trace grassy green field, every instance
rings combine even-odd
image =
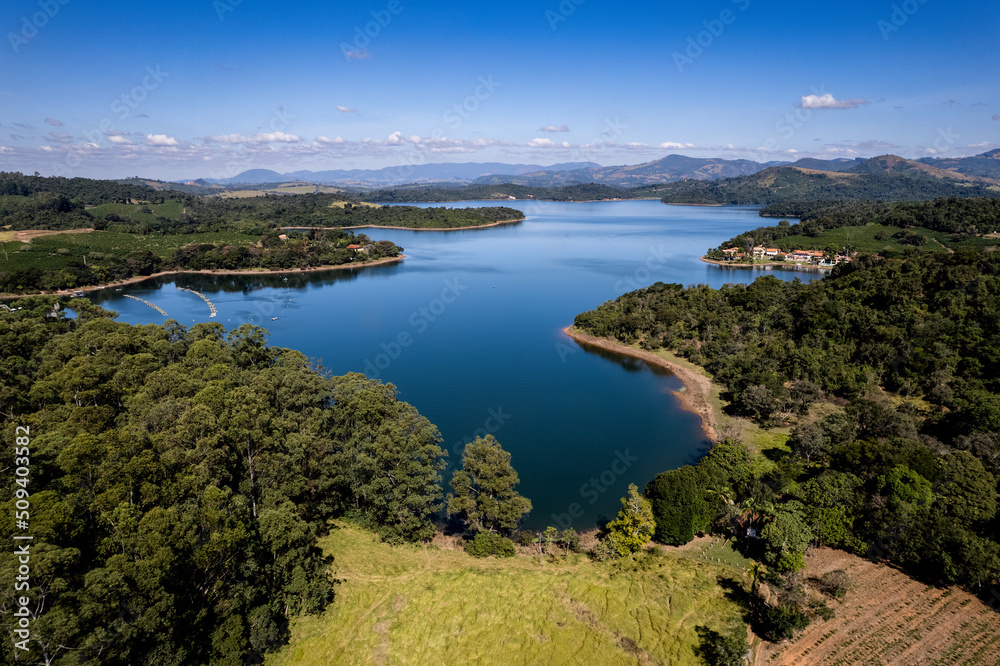
[[[389,547],[370,533],[343,523],[320,544],[334,559],[334,576],[338,581],[336,598],[324,614],[293,621],[291,644],[267,660],[268,666],[308,666],[322,664],[570,664],[587,663],[607,665],[647,663],[703,664],[695,650],[700,641],[695,627],[706,626],[719,632],[741,612],[737,604],[727,598],[717,578],[740,579],[740,561],[720,563],[658,550],[621,565],[593,563],[580,554],[552,562],[533,557],[476,560],[462,551],[426,546]]]
[[[896,251],[901,251],[910,246],[903,245],[891,236],[900,231],[898,227],[871,224],[864,226],[853,226],[827,230],[815,237],[802,235],[788,236],[773,243],[782,249],[808,249],[823,250],[830,246],[840,248],[848,245],[859,251],[877,253],[888,247]],[[940,236],[947,241],[947,235],[916,227],[914,231],[931,239]],[[927,251],[938,252],[945,252],[946,248],[930,240],[921,248]],[[884,241],[874,237],[882,231],[887,237]]]
[[[109,214],[115,214],[122,218],[136,222],[148,222],[160,217],[172,220],[180,220],[183,209],[181,202],[174,199],[170,199],[161,204],[152,204],[147,206],[142,204],[129,204],[113,203],[103,204],[89,208],[87,212],[94,217],[100,219]],[[148,208],[151,212],[141,212],[144,207]]]
[[[141,235],[101,231],[88,233],[74,234],[60,234],[35,238],[29,245],[18,242],[6,242],[1,245],[7,252],[7,257],[0,256],[0,270],[13,271],[34,266],[43,270],[59,270],[73,261],[82,261],[83,255],[123,256],[134,250],[147,249],[162,258],[170,257],[176,249],[190,243],[216,243],[249,246],[258,242],[260,236],[226,232],[215,232],[191,234],[159,235]]]

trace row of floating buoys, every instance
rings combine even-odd
[[[206,302],[210,309],[210,318],[213,318],[217,316],[217,310],[215,306],[206,296],[199,292],[192,289],[185,288],[181,287],[175,285],[178,290],[185,291],[196,295]]]
[[[123,296],[136,300],[143,303],[148,306],[157,311],[163,316],[167,316],[167,313],[163,309],[156,305],[151,302],[139,297],[128,294],[123,294]]]

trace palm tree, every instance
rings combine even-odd
[[[759,580],[766,573],[766,569],[762,563],[755,561],[750,565],[750,573],[752,577],[751,598],[755,600],[759,587]]]
[[[706,489],[706,493],[719,499],[725,504],[730,505],[735,505],[734,498],[735,494],[731,487],[725,484],[724,486],[710,487]]]

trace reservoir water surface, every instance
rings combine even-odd
[[[153,279],[117,290],[95,292],[93,301],[120,314],[119,321],[136,324],[175,319],[184,325],[216,320],[230,329],[247,322],[268,328],[270,345],[299,349],[335,374],[360,371],[396,385],[401,399],[411,403],[441,431],[450,466],[444,474],[446,487],[466,440],[491,432],[510,453],[521,480],[518,490],[535,504],[524,525],[537,529],[550,525],[587,529],[616,514],[629,482],[642,488],[656,473],[696,461],[708,447],[695,416],[680,409],[672,392],[682,386],[674,376],[628,357],[585,351],[561,332],[577,314],[632,290],[658,282],[719,286],[727,282],[750,282],[763,272],[715,267],[697,260],[706,250],[743,231],[767,224],[752,208],[666,206],[657,201],[572,203],[507,201],[527,214],[525,222],[483,229],[442,232],[371,229],[360,230],[375,240],[388,239],[404,248],[405,261],[366,269],[252,277],[187,275]],[[770,271],[779,279],[815,279],[816,272]],[[201,291],[219,309],[213,320],[204,301],[177,286]],[[166,317],[123,294],[144,298],[167,311]],[[460,202],[448,206],[492,205],[496,202]],[[568,508],[575,503],[580,507],[572,518]]]

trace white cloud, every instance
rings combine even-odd
[[[386,145],[402,145],[404,142],[401,132],[397,131],[389,135],[383,142]]]
[[[357,111],[355,110],[357,109],[337,104],[335,108],[336,108],[337,111],[344,113],[349,113]]]
[[[630,142],[625,145],[629,148],[635,149],[638,148],[649,148],[648,144],[640,142]]]
[[[554,147],[555,143],[551,139],[545,138],[534,138],[526,144],[530,147]]]
[[[132,145],[132,142],[123,136],[119,134],[110,135],[106,138],[110,143],[122,145]]]
[[[689,143],[669,142],[663,142],[657,146],[657,148],[664,149],[691,149],[695,148],[694,144]]]
[[[287,134],[280,131],[274,131],[276,132],[260,133],[256,133],[250,137],[252,143],[268,143],[272,142],[289,143],[297,143],[301,141],[301,137],[291,134]]]
[[[52,126],[63,126],[62,122],[56,119],[52,118],[46,118],[45,117],[44,122]]]
[[[248,136],[236,133],[225,135],[210,136],[205,139],[208,142],[231,144],[251,144],[274,143],[297,143],[301,141],[301,137],[279,131],[264,133],[258,133]]]
[[[346,142],[342,137],[338,136],[331,138],[324,136],[318,136],[315,140],[316,143],[322,145],[328,145],[341,144]]]
[[[835,99],[833,95],[829,93],[821,95],[803,95],[801,98],[801,103],[796,107],[804,109],[846,109],[855,108],[861,105],[869,104],[868,100],[857,98],[842,100]]]
[[[68,144],[73,143],[73,137],[67,133],[57,132],[51,132],[44,138],[51,142],[62,144]]]
[[[146,145],[155,146],[178,146],[179,142],[176,138],[168,136],[164,134],[148,134],[145,140]]]
[[[550,125],[540,128],[539,131],[553,133],[565,132],[569,132],[570,130],[567,124],[563,124],[558,126],[554,125]]]

